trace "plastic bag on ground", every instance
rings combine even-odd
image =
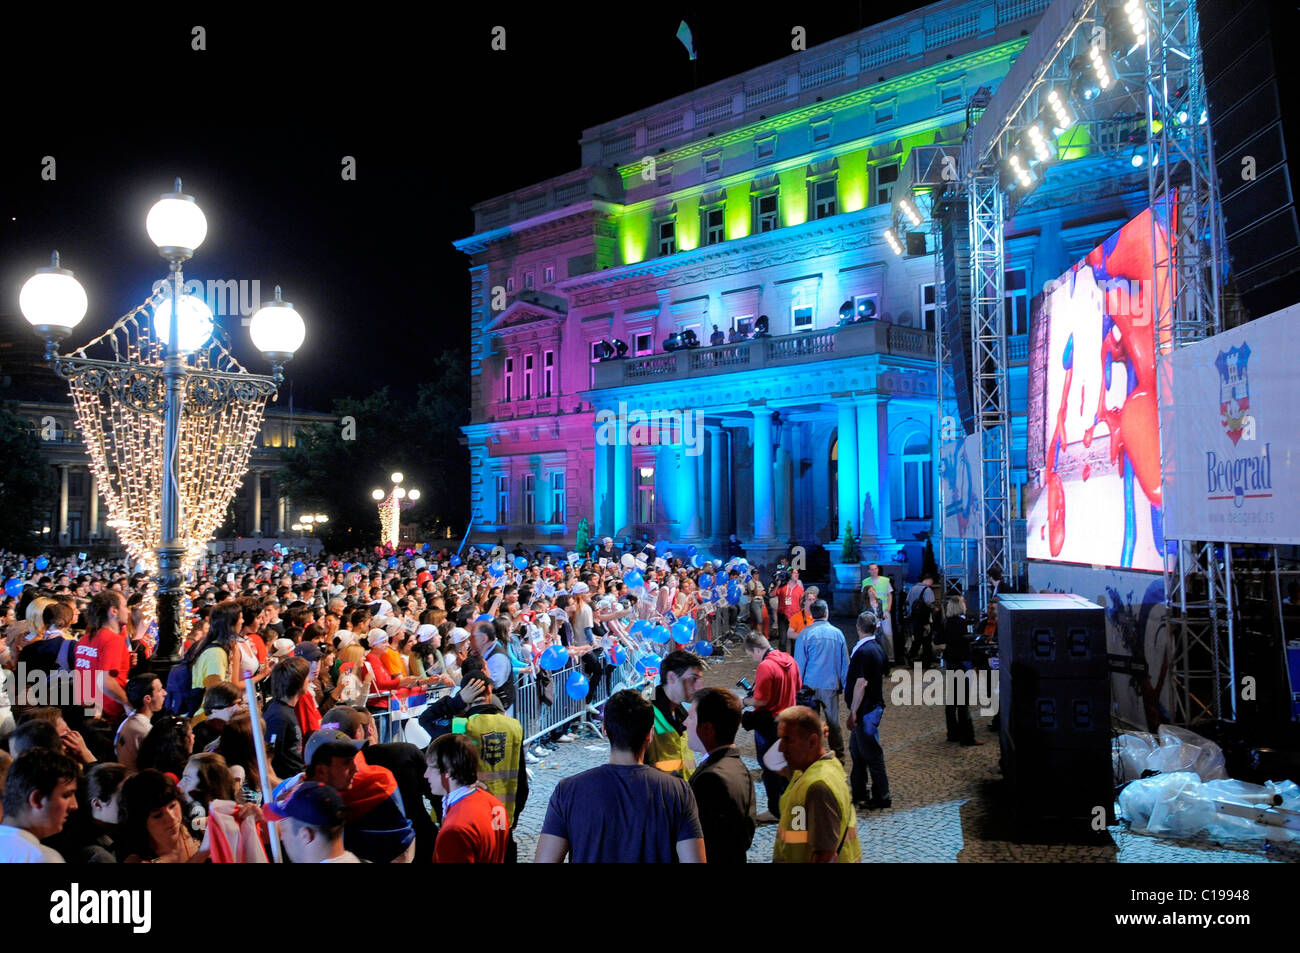
[[[1220,841],[1271,841],[1275,843],[1300,843],[1300,832],[1273,825],[1258,823],[1251,818],[1223,813],[1217,809],[1218,802],[1225,801],[1265,807],[1274,806],[1293,811],[1300,810],[1300,788],[1292,781],[1272,782],[1262,786],[1231,779],[1218,779],[1203,783],[1190,770],[1136,780],[1127,785],[1119,796],[1120,813],[1129,821],[1133,832],[1179,838],[1205,835]]]

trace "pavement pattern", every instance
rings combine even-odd
[[[1218,843],[1206,839],[1172,840],[1131,833],[1122,821],[1102,832],[1045,835],[1027,842],[1002,810],[998,736],[985,728],[991,720],[972,712],[981,746],[965,747],[947,742],[943,706],[910,705],[887,707],[881,728],[893,805],[890,809],[858,813],[858,830],[864,863],[897,862],[1207,863],[1282,862],[1298,860],[1296,853]],[[560,779],[607,762],[609,745],[602,740],[582,739],[561,746],[541,764],[531,765],[530,794],[516,831],[520,862],[531,862],[551,793]],[[752,678],[756,665],[738,649],[730,649],[726,660],[709,660],[705,684],[732,687],[740,677]],[[755,782],[758,810],[764,810],[766,802],[751,732],[742,731],[736,741]],[[750,863],[771,862],[776,824],[759,825],[747,857]]]

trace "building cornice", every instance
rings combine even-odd
[[[541,229],[556,228],[570,219],[593,213],[596,218],[618,216],[622,206],[602,200],[590,200],[560,208],[550,210],[523,220],[475,234],[452,242],[453,246],[464,254],[471,255],[481,253],[493,245],[523,234]]]

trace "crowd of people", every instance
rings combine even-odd
[[[356,552],[310,558],[275,552],[210,557],[197,566],[185,593],[187,632],[176,659],[159,659],[152,578],[125,566],[74,558],[0,556],[8,584],[0,613],[0,742],[0,861],[137,862],[241,861],[284,855],[294,862],[503,862],[517,859],[515,830],[529,795],[529,767],[585,727],[610,742],[609,764],[560,781],[550,799],[534,859],[545,861],[744,861],[758,823],[778,824],[775,861],[857,861],[856,812],[892,806],[880,735],[889,667],[910,657],[929,664],[936,646],[957,665],[969,654],[962,606],[938,611],[931,580],[921,580],[894,606],[894,586],[871,564],[853,644],[830,622],[827,602],[782,559],[768,579],[738,556],[719,563],[661,557],[651,547],[623,554],[606,538],[586,557],[416,550]],[[527,740],[515,709],[520,684],[544,680],[556,656],[590,677],[592,693],[629,652],[650,658],[649,691],[619,690],[572,722]],[[743,690],[705,685],[707,655],[746,652],[758,669]],[[766,797],[765,812],[735,744],[740,729],[753,731]],[[420,747],[392,731],[393,711],[419,710]],[[953,711],[949,739],[969,742],[969,717]],[[895,615],[912,639],[894,652]],[[847,746],[840,720],[841,695],[846,708]]]

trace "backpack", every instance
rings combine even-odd
[[[165,707],[168,712],[177,715],[191,715],[197,706],[192,698],[197,690],[191,688],[192,676],[190,663],[182,657],[168,672],[165,687],[166,694]]]

